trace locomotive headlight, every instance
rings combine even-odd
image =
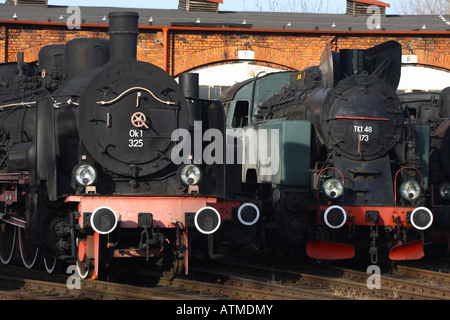
[[[341,181],[337,179],[328,179],[323,185],[323,189],[326,196],[330,199],[337,199],[342,196],[344,191],[344,187]]]
[[[75,178],[77,183],[82,186],[87,186],[92,185],[95,181],[97,177],[97,173],[94,167],[90,165],[86,164],[81,164],[83,165],[78,166],[75,171]]]
[[[445,200],[450,200],[450,183],[448,182],[444,182],[446,183],[441,184],[439,189],[439,193],[441,197]]]
[[[412,180],[408,180],[401,185],[400,189],[400,193],[404,200],[411,201],[411,202],[415,200],[419,197],[421,193],[421,189],[420,184],[416,181]]]
[[[198,184],[201,178],[201,172],[199,167],[195,165],[191,164],[190,164],[183,166],[180,173],[181,177],[181,180],[184,184],[188,186],[190,185],[194,185]]]

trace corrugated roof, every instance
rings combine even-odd
[[[111,11],[137,11],[140,17],[139,26],[167,26],[192,24],[198,27],[202,25],[230,27],[236,28],[239,26],[256,29],[275,30],[346,32],[371,31],[383,31],[450,32],[450,16],[419,15],[409,16],[397,16],[399,15],[381,17],[380,30],[370,30],[367,25],[367,17],[355,17],[345,14],[320,14],[265,12],[243,12],[221,11],[217,13],[191,12],[176,10],[146,9],[103,7],[81,7],[81,24],[102,25],[108,25],[106,18]],[[14,6],[0,3],[0,21],[4,23],[10,21],[20,22],[51,23],[63,23],[74,13],[65,6]],[[18,18],[13,18],[14,13]]]

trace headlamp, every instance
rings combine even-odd
[[[195,165],[191,164],[190,164],[183,166],[180,172],[180,176],[182,183],[188,186],[190,185],[194,185],[198,184],[201,178],[201,172],[199,167]]]
[[[442,183],[439,188],[439,193],[442,199],[443,198],[445,200],[450,200],[450,183],[448,182],[444,182],[446,183]]]
[[[92,185],[95,181],[97,177],[97,173],[94,167],[88,164],[82,164],[77,167],[75,171],[75,178],[77,183],[81,186],[88,186]]]
[[[416,181],[412,180],[408,180],[401,185],[400,189],[400,193],[403,199],[404,199],[411,202],[414,201],[419,198],[419,197],[421,193],[421,189],[420,184]]]
[[[326,181],[325,181],[323,185],[323,190],[326,196],[330,199],[337,199],[342,196],[344,191],[344,187],[341,181],[337,179],[330,179]]]

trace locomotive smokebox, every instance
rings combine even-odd
[[[112,12],[108,14],[109,20],[110,53],[110,58],[111,62],[124,61],[132,60],[136,62],[137,52],[138,22],[139,16],[137,12]]]

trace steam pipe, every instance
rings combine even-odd
[[[163,34],[163,70],[169,73],[170,75],[169,68],[169,54],[170,56],[169,47],[169,29],[168,27],[164,27],[162,28]]]

